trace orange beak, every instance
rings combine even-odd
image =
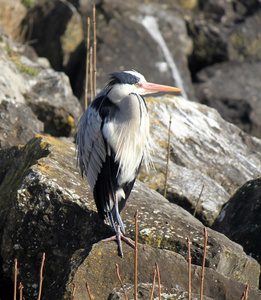
[[[182,91],[181,89],[174,87],[163,85],[147,82],[142,82],[141,84],[140,82],[140,87],[147,91],[148,93],[157,92],[178,92]]]

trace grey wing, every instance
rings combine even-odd
[[[81,171],[82,177],[85,172],[92,192],[102,167],[102,165],[106,158],[106,150],[104,140],[101,129],[102,121],[98,111],[90,105],[81,118],[78,125],[78,131],[76,139],[77,155],[77,161]]]

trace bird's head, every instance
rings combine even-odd
[[[111,74],[111,80],[108,85],[109,91],[108,96],[116,102],[120,100],[131,93],[136,93],[140,95],[144,95],[152,93],[163,92],[180,92],[181,90],[177,88],[169,86],[163,85],[147,82],[144,76],[136,71],[133,70],[131,71],[115,72]]]

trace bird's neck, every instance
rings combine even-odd
[[[127,84],[115,84],[111,89],[107,95],[112,103],[116,104],[116,105],[121,102],[121,100],[127,96],[134,91],[134,89],[131,85]]]

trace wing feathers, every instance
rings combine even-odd
[[[98,111],[94,108],[91,105],[85,112],[81,118],[78,125],[78,132],[76,140],[76,143],[78,150],[77,160],[81,170],[82,176],[84,172],[87,177],[90,186],[93,192],[93,190],[99,174],[101,170],[102,164],[105,161],[106,153],[104,141],[101,131],[102,121]]]

